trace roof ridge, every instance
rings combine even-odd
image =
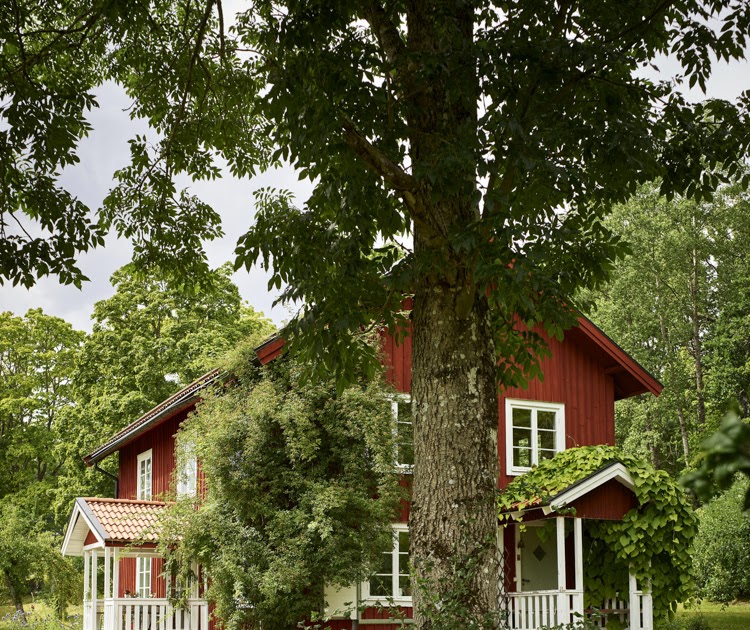
[[[127,499],[120,499],[105,497],[82,497],[83,501],[90,502],[109,503],[127,505],[135,505],[162,506],[168,506],[171,502],[151,500]]]

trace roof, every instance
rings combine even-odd
[[[577,336],[585,342],[589,351],[593,354],[598,355],[605,365],[605,371],[612,376],[615,384],[615,399],[617,400],[649,392],[657,396],[662,392],[663,385],[639,363],[608,336],[586,316],[579,316],[578,326],[566,331],[566,335],[570,333],[573,337]]]
[[[132,423],[110,438],[107,442],[84,457],[85,463],[90,466],[118,450],[136,438],[161,421],[190,406],[196,402],[199,396],[199,392],[224,376],[221,369],[214,369],[200,377],[144,414]]]
[[[156,425],[196,403],[202,390],[226,377],[226,373],[217,368],[206,373],[147,412],[113,436],[104,444],[84,457],[85,463],[90,466],[100,461],[138,437]],[[264,365],[279,356],[282,352],[286,341],[279,335],[274,334],[254,349],[259,363]]]
[[[575,501],[599,488],[608,482],[613,480],[618,482],[629,490],[634,491],[635,485],[626,467],[622,462],[615,460],[598,469],[590,474],[585,476],[551,496],[544,497],[536,495],[517,502],[500,511],[517,519],[521,517],[526,511],[541,509],[545,515],[564,509]]]
[[[88,544],[98,547],[121,544],[144,543],[158,543],[158,519],[168,504],[164,502],[154,501],[96,498],[77,498],[70,516],[62,548],[63,555],[82,555],[83,549],[92,533],[95,541]]]

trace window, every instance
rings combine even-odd
[[[137,498],[140,500],[151,500],[152,496],[152,451],[149,450],[137,456],[137,472],[138,476],[137,485]]]
[[[406,525],[393,525],[393,547],[390,551],[382,553],[382,561],[380,566],[365,585],[364,594],[366,599],[382,599],[393,598],[394,600],[411,601],[411,592],[409,570],[409,532]]]
[[[137,570],[136,575],[137,593],[139,597],[146,598],[151,596],[151,557],[137,557]]]
[[[507,475],[516,475],[527,471],[542,460],[549,459],[565,448],[564,404],[505,399]]]
[[[413,467],[414,463],[414,447],[413,416],[410,397],[407,395],[399,395],[393,399],[391,403],[394,422],[394,434],[396,446],[396,455],[395,453],[396,466],[406,471],[410,471]]]
[[[178,496],[187,496],[196,494],[197,480],[197,459],[193,454],[193,448],[187,447],[181,456],[180,459],[182,465],[178,472],[176,491]]]

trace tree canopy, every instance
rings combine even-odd
[[[287,326],[291,344],[315,371],[334,370],[341,386],[376,361],[376,350],[351,335],[379,322],[394,329],[405,320],[399,309],[404,295],[415,296],[412,319],[416,442],[412,539],[416,581],[429,566],[438,585],[458,552],[480,557],[472,606],[478,619],[497,604],[497,554],[489,546],[495,529],[493,499],[497,477],[497,386],[537,376],[543,341],[530,330],[540,323],[555,337],[575,321],[569,300],[578,288],[599,285],[625,247],[601,221],[615,202],[625,201],[641,183],[660,177],[662,193],[707,199],[725,178],[743,174],[750,127],[747,92],[735,104],[717,99],[688,104],[670,80],[644,79],[643,70],[661,54],[673,54],[680,66],[677,82],[704,87],[714,59],[741,59],[750,33],[750,11],[743,0],[585,0],[382,2],[376,0],[291,2],[250,0],[231,21],[220,0],[152,0],[148,2],[73,2],[54,8],[43,2],[18,0],[0,19],[7,41],[0,58],[2,105],[3,238],[0,253],[0,277],[30,285],[39,273],[55,272],[63,281],[81,281],[74,257],[111,229],[134,240],[136,262],[195,273],[205,269],[200,241],[218,233],[216,211],[173,183],[180,173],[196,179],[217,177],[220,158],[234,175],[248,176],[283,159],[314,182],[313,194],[298,207],[286,191],[259,191],[256,222],[237,244],[236,266],[261,262],[272,270],[271,285],[286,285],[281,298],[301,303],[301,315]],[[132,115],[147,119],[153,130],[131,141],[131,164],[122,169],[96,220],[56,183],[57,170],[75,159],[75,146],[86,130],[85,111],[94,104],[93,89],[107,79],[119,82],[133,99]],[[53,236],[39,240],[23,225],[39,220]],[[416,592],[416,626],[427,628]]]

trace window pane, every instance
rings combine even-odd
[[[524,409],[514,408],[512,414],[513,412],[513,427],[531,427],[531,409]]]
[[[381,557],[381,561],[378,567],[376,572],[379,574],[392,574],[392,553],[384,553]]]
[[[542,460],[551,459],[553,458],[555,454],[555,450],[548,450],[540,449],[538,453],[538,457],[540,461]]]
[[[531,449],[527,448],[522,448],[514,447],[513,452],[513,465],[523,467],[531,467]]]
[[[392,595],[391,591],[392,587],[392,577],[390,576],[375,575],[370,578],[370,595],[378,597],[387,597]]]
[[[513,446],[518,447],[531,448],[531,436],[532,434],[530,429],[513,429]]]
[[[409,575],[409,558],[408,554],[399,553],[399,574],[405,575]]]
[[[398,535],[399,541],[399,553],[409,553],[410,537],[408,531],[399,531]]]
[[[540,449],[546,449],[555,450],[555,433],[552,431],[538,431],[538,440],[537,444]]]
[[[543,411],[539,410],[537,413],[537,425],[539,429],[555,430],[555,426],[556,412],[552,411]]]
[[[414,463],[414,451],[413,444],[414,440],[413,431],[413,418],[411,402],[404,400],[398,400],[396,406],[396,434],[397,450],[396,454],[397,464],[412,466]]]
[[[398,595],[403,596],[411,596],[410,580],[408,576],[399,576],[399,591]]]

